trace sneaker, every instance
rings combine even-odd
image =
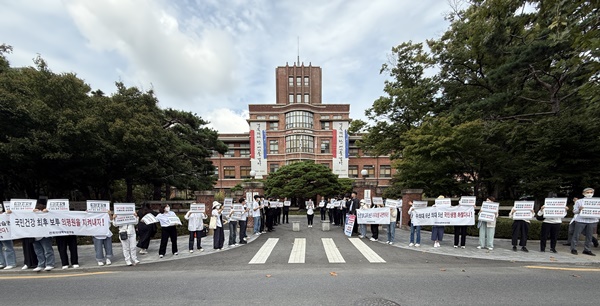
[[[375,240],[372,236],[370,239],[370,241],[376,241],[376,238]]]
[[[139,254],[147,254],[148,253],[146,249],[143,249],[139,251]]]
[[[189,253],[193,253],[194,251],[193,250],[189,250]]]
[[[38,272],[44,269],[45,268],[39,267],[37,267],[33,269],[34,272]]]
[[[415,244],[411,242],[411,244],[410,242],[408,246],[411,247],[415,246]]]
[[[375,239],[371,241],[377,242],[378,240],[379,239]]]
[[[549,250],[553,253],[557,253],[558,252],[554,249],[552,248]]]
[[[362,239],[363,238],[365,238],[365,236],[361,235],[357,236]]]
[[[174,255],[179,255],[179,253],[177,252],[175,252]]]
[[[517,251],[517,247],[515,245],[514,247],[513,245],[512,250],[516,252]]]
[[[490,251],[494,249],[491,247],[489,247],[488,250],[490,250]]]
[[[67,264],[66,266],[62,266],[63,271],[64,270],[69,268],[69,267]]]
[[[458,248],[458,246],[456,245],[454,245],[454,248]]]
[[[5,267],[4,266],[3,270],[7,270],[15,268],[15,266],[10,265]]]
[[[384,242],[387,244],[388,244],[391,242],[389,241]]]
[[[50,271],[54,269],[54,267],[52,266],[45,266],[47,267],[43,270],[46,271]]]
[[[133,264],[136,265],[140,263],[140,261],[136,259],[136,261],[135,259]]]
[[[159,255],[159,258],[163,258],[164,256],[163,255]]]
[[[393,245],[393,242],[389,242],[389,245]]]
[[[21,269],[24,270],[28,269],[28,265],[24,265]]]
[[[112,263],[110,259],[107,258],[106,261],[106,265],[111,265],[111,263]]]
[[[74,268],[78,268],[81,266],[78,264],[73,264],[72,268],[73,267]]]
[[[477,246],[477,249],[482,249],[482,247],[481,246]]]
[[[581,253],[592,256],[596,256],[595,254],[588,250],[585,250]]]
[[[238,243],[233,244],[236,246],[237,246],[241,245]]]
[[[521,251],[525,252],[529,252],[527,248],[524,246],[521,248]]]
[[[461,249],[465,249],[466,247],[465,246],[461,246]]]
[[[132,264],[132,262],[128,261],[126,261],[126,265],[129,266],[133,265]]]
[[[577,250],[571,250],[571,254],[575,255],[579,255],[578,254]]]
[[[104,262],[98,262],[98,266],[104,266]]]
[[[414,247],[420,247],[420,244],[418,243],[414,245],[416,246]]]
[[[202,252],[205,250],[202,248],[200,248],[199,251]]]

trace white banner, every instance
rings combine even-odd
[[[475,206],[476,204],[476,197],[474,196],[462,196],[459,201],[459,205],[468,206]]]
[[[496,220],[496,214],[492,212],[481,212],[478,217],[479,222],[480,221],[493,222]]]
[[[600,208],[584,208],[580,210],[579,214],[581,217],[590,218],[600,218]]]
[[[567,212],[565,208],[566,207],[552,208],[554,207],[547,208],[549,207],[545,207],[543,213],[544,218],[562,218],[566,216]]]
[[[567,198],[546,198],[544,204],[545,208],[563,208],[566,206],[567,202]]]
[[[10,219],[9,215],[5,214],[0,214],[0,241],[11,240],[12,240],[10,228]],[[4,256],[5,255],[1,253],[2,249],[1,251],[0,249],[0,256]]]
[[[69,200],[67,199],[51,199],[47,201],[46,209],[50,211],[69,211]]]
[[[114,205],[114,209],[113,213],[116,215],[133,215],[135,212],[135,203],[115,203]]]
[[[191,204],[190,207],[190,211],[193,213],[205,213],[205,203],[200,203],[198,204]]]
[[[48,237],[69,235],[90,236],[101,236],[110,235],[110,219],[108,213],[89,213],[77,211],[62,212],[52,211],[46,213],[21,211],[14,211],[10,215],[10,228],[12,239],[17,239],[27,237]]]
[[[349,125],[348,121],[334,121],[332,124],[332,135],[333,139],[332,144],[332,172],[337,175],[341,178],[348,178],[348,171],[349,149],[349,138],[348,129]]]
[[[93,200],[87,200],[86,203],[86,211],[91,213],[94,212],[101,212],[105,213],[109,211],[110,208],[109,201]]]
[[[531,211],[527,210],[516,210],[518,211],[514,211],[512,217],[513,220],[528,220],[532,219],[534,215]]]
[[[13,211],[33,211],[35,208],[37,201],[38,200],[30,199],[11,199],[10,202],[10,209]]]
[[[482,212],[497,213],[499,209],[499,203],[495,202],[483,202],[480,211]]]
[[[423,208],[413,211],[411,221],[414,225],[435,225],[439,226],[452,225],[475,225],[475,215],[473,206],[452,206],[450,207],[431,207]]]
[[[262,179],[263,175],[267,175],[267,155],[266,132],[265,128],[266,126],[266,122],[250,122],[250,154],[251,168],[256,174],[255,178]]]
[[[119,226],[131,224],[136,224],[138,223],[138,219],[136,216],[132,215],[116,215],[115,220],[114,218],[113,222],[115,226]]]
[[[382,208],[360,209],[356,211],[357,220],[358,224],[390,224],[390,208]]]

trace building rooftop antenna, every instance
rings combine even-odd
[[[300,65],[299,54],[300,56],[299,47],[299,35],[297,38],[297,61],[298,65]]]

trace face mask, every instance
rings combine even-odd
[[[593,193],[587,193],[583,195],[585,196],[583,197],[587,198],[591,198],[593,195]]]
[[[171,211],[170,210],[170,207],[166,206],[168,207],[165,207],[164,211],[167,212]]]

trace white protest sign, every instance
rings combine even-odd
[[[356,215],[358,224],[390,224],[390,208],[377,208],[365,209],[357,210]]]
[[[147,213],[141,220],[143,223],[148,225],[150,224],[157,223],[160,221],[151,213]]]
[[[600,208],[584,208],[580,210],[579,214],[581,217],[590,218],[600,218]]]
[[[6,214],[0,214],[0,241],[12,240],[12,238],[10,230],[10,216]],[[0,257],[5,255],[0,253]]]
[[[282,208],[284,206],[283,203],[284,202],[278,201],[276,203],[276,207],[278,208]]]
[[[88,236],[106,236],[110,235],[110,219],[108,213],[91,213],[76,211],[63,212],[57,211],[50,211],[46,213],[19,211],[14,211],[10,216],[10,229],[13,240],[26,237],[49,237],[69,235]]]
[[[399,208],[397,207],[402,207],[402,202],[398,200],[388,199],[386,199],[385,204],[389,207],[394,207]]]
[[[515,201],[514,204],[514,209],[518,211],[520,210],[524,210],[528,211],[533,210],[534,206],[534,201]]]
[[[13,211],[32,211],[34,210],[37,203],[37,200],[33,199],[11,199],[10,204],[10,209]]]
[[[320,201],[318,206],[320,207],[324,207],[325,205],[325,201],[323,200],[321,201]]]
[[[345,235],[350,237],[351,236],[355,221],[356,221],[356,215],[352,215],[348,214],[346,216],[346,223],[344,227],[344,231]]]
[[[421,208],[412,212],[411,221],[414,225],[437,225],[439,226],[444,225],[474,225],[475,215],[473,206],[451,206],[449,207],[445,206],[439,207],[431,207]]]
[[[584,203],[582,203],[582,207],[587,208],[600,208],[600,198],[585,198],[580,200]]]
[[[284,201],[283,204],[283,206],[291,206],[291,201]]]
[[[233,198],[225,198],[224,201],[224,205],[232,205],[233,203]]]
[[[330,203],[329,202],[326,206],[327,209],[332,209],[334,206],[334,204]]]
[[[137,224],[138,222],[138,220],[136,216],[132,215],[116,215],[116,216],[113,221],[113,222],[115,226],[119,226],[131,224]]]
[[[413,203],[412,207],[416,209],[419,209],[426,208],[428,203],[427,201],[413,201]]]
[[[231,217],[232,220],[240,220],[243,210],[243,205],[241,204],[233,204],[232,209],[233,213]]]
[[[366,199],[364,200],[369,199],[370,201],[371,197],[371,190],[369,189],[365,189],[364,192],[364,197],[362,198]]]
[[[459,205],[468,206],[475,206],[476,204],[476,197],[474,196],[462,196],[459,201]]]
[[[133,215],[135,212],[135,203],[114,203],[114,208],[113,213],[116,215]]]
[[[69,211],[69,200],[67,199],[49,199],[47,202],[46,209],[50,211]]]
[[[443,198],[439,199],[435,199],[435,203],[436,207],[450,207],[451,205],[451,199],[449,198]]]
[[[105,213],[109,211],[110,208],[109,201],[90,200],[86,200],[86,211],[89,212],[101,212]]]
[[[512,219],[515,220],[529,220],[533,218],[533,216],[534,216],[532,212],[528,210],[517,210],[513,212]]]
[[[544,218],[562,218],[566,216],[567,212],[565,208],[566,207],[558,207],[560,208],[549,207],[551,208],[545,207],[543,213]]]
[[[375,205],[379,205],[383,206],[384,204],[383,198],[381,197],[373,197],[372,199],[372,203]]]
[[[563,208],[566,206],[567,202],[567,198],[546,198],[544,204],[545,208]]]
[[[478,220],[481,221],[490,222],[494,222],[496,218],[496,214],[491,212],[481,212],[479,215]]]
[[[366,202],[364,203],[368,206],[366,207],[371,207],[372,205],[371,199],[367,198],[363,200]]]
[[[341,206],[341,202],[343,201],[338,201],[334,202],[333,206],[336,208],[339,208]]]
[[[190,204],[190,211],[193,213],[205,213],[205,207],[206,207],[205,203],[197,203],[199,204],[193,203],[195,204]]]
[[[182,225],[180,218],[176,216],[169,216],[168,219],[170,225]]]
[[[231,212],[232,207],[232,203],[233,203],[231,198],[228,198],[224,199],[223,209],[222,214],[227,215]],[[268,201],[263,202],[263,204],[269,203],[268,202]]]
[[[482,212],[497,213],[499,209],[499,206],[500,204],[496,202],[483,202],[480,211]]]

